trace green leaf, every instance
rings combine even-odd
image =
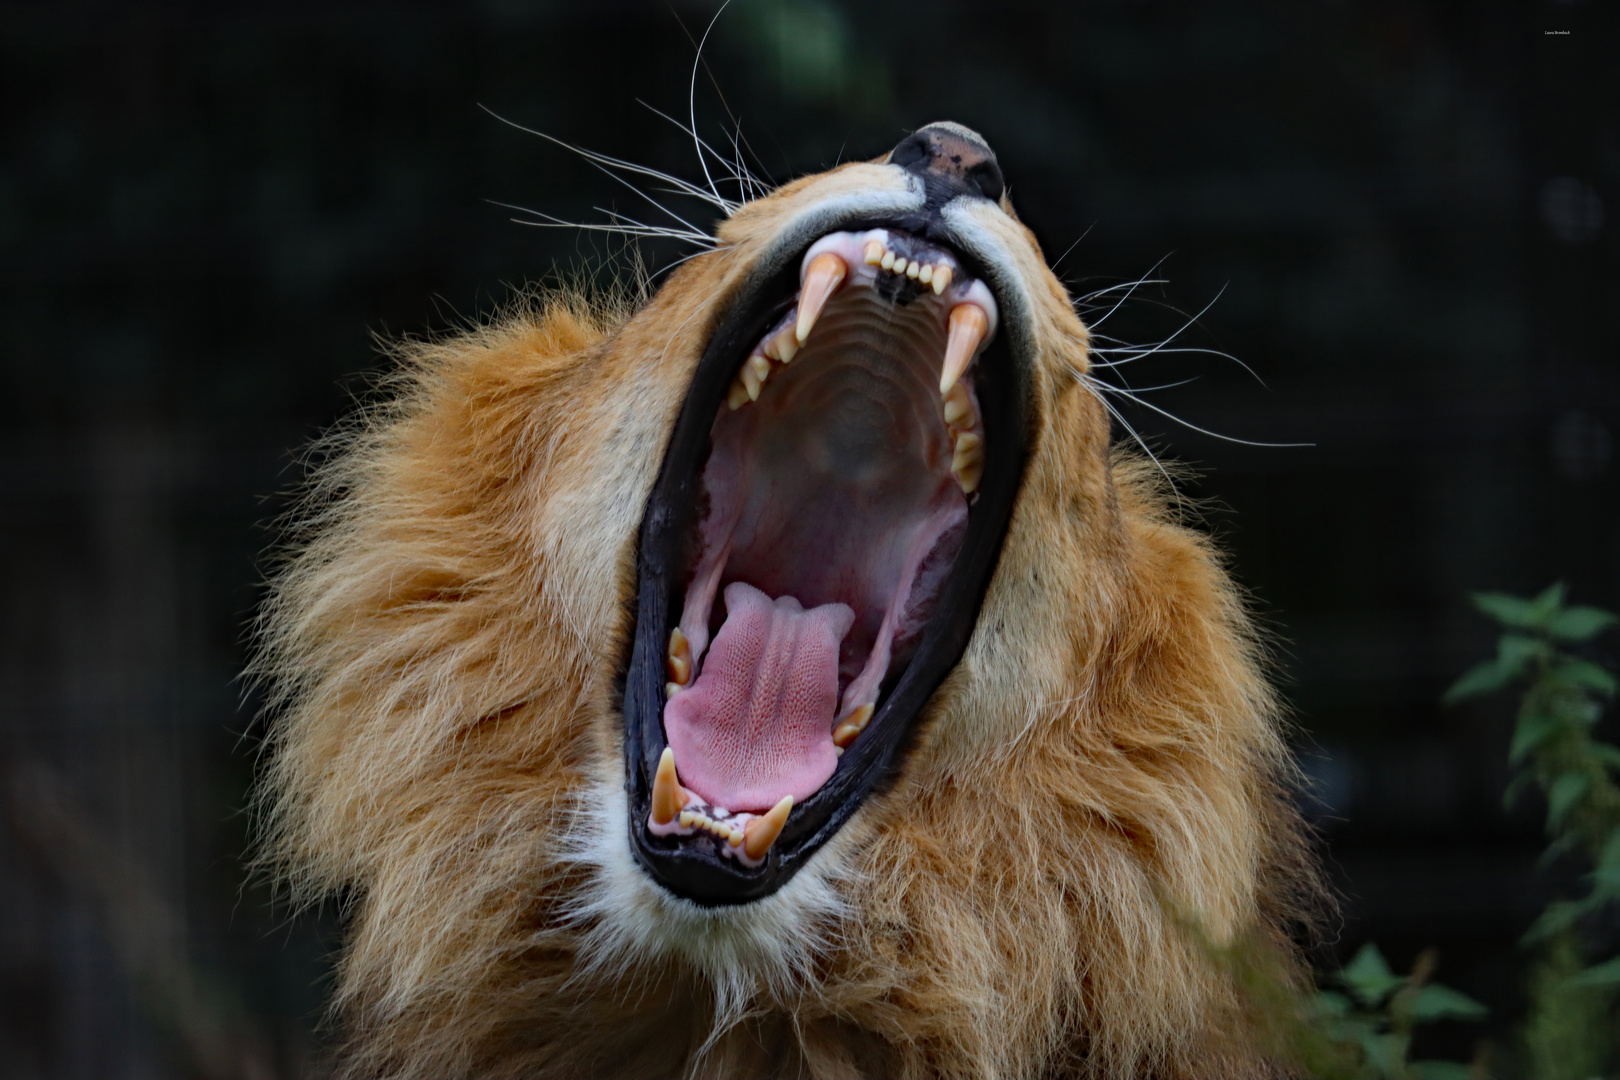
[[[1579,987],[1599,987],[1620,985],[1620,955],[1610,960],[1585,970],[1569,979],[1567,985]]]
[[[1620,616],[1593,607],[1575,606],[1557,612],[1549,623],[1548,630],[1552,636],[1564,641],[1581,642],[1589,640],[1620,620]]]
[[[1411,1063],[1410,1069],[1421,1080],[1470,1080],[1474,1075],[1472,1067],[1461,1063],[1436,1060],[1425,1060]]]
[[[1406,1058],[1410,1045],[1411,1035],[1403,1033],[1392,1032],[1361,1038],[1360,1043],[1367,1060],[1377,1071],[1380,1076],[1394,1080],[1404,1076]]]
[[[1608,767],[1620,769],[1620,748],[1611,744],[1597,741],[1593,741],[1588,744],[1588,752],[1590,756]]]
[[[1412,1019],[1417,1022],[1428,1022],[1446,1019],[1471,1020],[1481,1020],[1489,1014],[1487,1007],[1459,992],[1439,984],[1428,984],[1420,988],[1413,997],[1409,1007]]]
[[[1442,696],[1442,704],[1449,706],[1466,699],[1492,693],[1508,685],[1516,676],[1518,672],[1501,666],[1496,660],[1480,663],[1460,677]]]
[[[1517,675],[1523,673],[1530,661],[1546,654],[1547,646],[1539,639],[1515,633],[1504,633],[1499,637],[1497,663]]]
[[[1476,608],[1502,625],[1513,628],[1530,630],[1539,629],[1538,612],[1535,602],[1501,593],[1474,593],[1471,598]]]
[[[1314,996],[1313,1005],[1316,1013],[1321,1016],[1332,1018],[1340,1018],[1349,1015],[1353,1008],[1352,1002],[1345,995],[1332,991],[1318,991]]]
[[[1592,877],[1595,883],[1595,892],[1605,897],[1620,891],[1620,828],[1616,828],[1607,839],[1599,854]]]
[[[1521,940],[1523,944],[1529,945],[1548,939],[1571,928],[1583,912],[1582,905],[1568,901],[1554,901],[1548,905],[1527,931]]]
[[[1532,600],[1533,615],[1538,626],[1545,626],[1553,615],[1563,606],[1566,589],[1564,582],[1556,582]]]
[[[1590,786],[1590,777],[1585,773],[1565,772],[1555,779],[1548,790],[1548,807],[1547,828],[1549,832],[1556,832],[1566,819],[1569,813],[1587,792]]]
[[[1613,696],[1618,686],[1615,677],[1603,668],[1590,661],[1572,658],[1563,658],[1554,669],[1553,675],[1560,681],[1587,689],[1606,697]]]
[[[1393,974],[1384,958],[1374,943],[1368,942],[1357,953],[1341,972],[1342,981],[1362,1003],[1371,1007],[1377,1006],[1392,992],[1405,982],[1404,977]]]
[[[1518,765],[1533,750],[1539,747],[1564,726],[1557,718],[1544,715],[1529,715],[1520,718],[1516,727],[1510,745],[1508,759],[1511,764]]]

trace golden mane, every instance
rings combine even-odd
[[[703,908],[661,892],[626,854],[620,678],[634,621],[637,528],[693,368],[737,284],[785,220],[822,185],[865,183],[867,164],[798,183],[742,209],[722,228],[723,247],[683,265],[638,313],[551,294],[445,340],[404,345],[386,402],[333,441],[293,522],[293,551],[274,576],[253,673],[268,688],[274,721],[261,794],[266,856],[304,900],[352,889],[349,933],[336,978],[345,1076],[1229,1077],[1273,1074],[1214,950],[1242,940],[1293,970],[1287,927],[1315,879],[1288,792],[1294,781],[1257,637],[1211,543],[1179,521],[1153,467],[1109,449],[1107,414],[1083,381],[1086,334],[1029,237],[1039,351],[1035,429],[1021,494],[968,650],[930,700],[903,768],[780,893],[736,908]]]

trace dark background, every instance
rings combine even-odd
[[[1620,518],[1613,444],[1620,408],[1614,317],[1620,306],[1620,41],[1613,4],[1587,3],[831,3],[826,0],[737,0],[715,26],[696,93],[699,130],[730,153],[722,91],[762,171],[775,180],[888,150],[910,127],[949,117],[982,131],[998,151],[1019,209],[1077,293],[1158,272],[1101,330],[1129,343],[1175,338],[1241,358],[1265,383],[1215,355],[1161,353],[1108,372],[1139,387],[1198,377],[1149,399],[1200,428],[1284,449],[1224,443],[1136,407],[1124,413],[1158,452],[1200,468],[1189,484],[1277,641],[1328,859],[1347,903],[1326,962],[1375,938],[1401,970],[1424,945],[1440,948],[1440,978],[1493,1006],[1489,1024],[1438,1029],[1419,1049],[1465,1057],[1482,1033],[1500,1040],[1518,1014],[1524,958],[1514,942],[1560,881],[1537,873],[1540,809],[1501,810],[1509,703],[1441,710],[1438,694],[1493,642],[1465,595],[1483,587],[1528,592],[1563,578],[1577,601],[1620,608]],[[520,226],[491,199],[598,223],[605,208],[656,215],[576,157],[481,112],[686,177],[699,175],[690,139],[636,100],[685,117],[692,56],[715,5],[488,1],[455,9],[338,2],[253,7],[53,3],[0,8],[0,512],[5,594],[0,683],[5,828],[0,829],[0,1076],[97,1078],[298,1074],[314,1059],[339,911],[297,915],[245,880],[246,796],[258,731],[239,673],[273,520],[300,474],[299,448],[352,407],[382,364],[372,338],[441,329],[488,315],[513,287],[563,272],[599,276],[617,252],[607,238]],[[651,267],[681,253],[653,245]]]

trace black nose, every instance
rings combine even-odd
[[[906,169],[923,178],[930,188],[945,187],[951,196],[958,194],[976,194],[992,200],[999,200],[1006,185],[995,154],[977,133],[961,125],[950,122],[938,122],[923,127],[898,144],[889,156],[889,163]]]

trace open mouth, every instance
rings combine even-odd
[[[998,301],[966,257],[939,240],[892,226],[830,232],[737,302],[698,367],[643,523],[637,632],[624,688],[632,847],[653,877],[678,894],[705,904],[741,903],[774,892],[894,771],[923,705],[966,648],[1018,485],[1024,453],[1023,380],[1000,341]]]

